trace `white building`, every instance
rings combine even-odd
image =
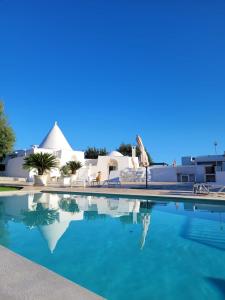
[[[59,162],[59,167],[50,172],[50,177],[56,179],[60,177],[60,168],[69,161],[72,160],[80,161],[83,167],[77,172],[77,180],[81,179],[85,180],[89,178],[95,178],[98,172],[101,171],[101,179],[105,180],[109,179],[110,175],[119,176],[121,171],[128,169],[135,169],[139,167],[138,157],[132,157],[124,156],[120,153],[116,151],[112,151],[108,156],[99,156],[98,159],[84,159],[84,152],[75,150],[70,145],[56,122],[51,129],[39,146],[35,145],[30,149],[25,151],[23,150],[16,151],[6,159],[5,167],[5,171],[0,174],[4,176],[16,178],[24,178],[29,181],[32,181],[35,171],[24,170],[23,165],[25,156],[27,156],[33,153],[50,153],[55,155]]]
[[[205,182],[206,183],[213,182],[219,185],[225,185],[225,155],[212,155],[193,157],[190,156],[181,158],[182,164],[178,166],[168,166],[157,168],[151,169],[151,175],[152,181],[169,182],[196,182],[201,183]]]

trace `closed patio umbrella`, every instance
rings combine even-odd
[[[136,140],[139,147],[141,153],[140,162],[142,166],[146,168],[146,187],[147,189],[148,180],[147,169],[149,165],[149,162],[148,157],[143,144],[141,137],[138,135],[137,134]]]

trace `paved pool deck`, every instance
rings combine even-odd
[[[71,300],[99,300],[104,299],[99,296],[78,285],[43,267],[30,261],[27,259],[11,251],[4,247],[0,246],[0,300]]]
[[[210,192],[209,194],[205,195],[197,195],[192,192],[192,185],[188,184],[182,184],[166,182],[149,183],[148,189],[144,189],[144,184],[130,183],[123,184],[120,188],[116,187],[110,187],[110,188],[102,186],[82,187],[77,186],[71,187],[61,187],[57,185],[52,185],[44,187],[36,187],[32,185],[26,183],[22,183],[12,184],[12,182],[7,185],[19,186],[23,189],[16,191],[0,192],[0,196],[7,195],[16,194],[45,192],[45,191],[50,192],[80,193],[101,194],[120,195],[138,197],[158,197],[185,200],[185,199],[208,200],[225,201],[225,193]],[[4,184],[0,182],[0,186]]]
[[[56,300],[60,299],[67,300],[73,299],[80,300],[104,299],[99,296],[47,269],[24,258],[1,246],[0,247],[0,299],[9,300],[27,299],[30,300]],[[0,185],[10,185],[23,187],[21,190],[4,192],[0,192],[0,196],[19,195],[30,193],[47,192],[80,193],[120,195],[136,197],[155,197],[176,199],[184,201],[189,199],[209,201],[225,201],[225,193],[211,193],[208,195],[194,195],[190,185],[176,185],[169,183],[153,183],[149,185],[149,189],[144,189],[144,186],[132,184],[123,185],[122,188],[92,187],[61,187],[57,186],[37,187],[24,183],[8,183],[4,181]]]

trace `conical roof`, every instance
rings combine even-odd
[[[73,150],[58,125],[56,121],[54,125],[52,128],[39,146],[39,148],[52,149],[59,150],[68,150],[72,151]]]

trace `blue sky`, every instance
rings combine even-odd
[[[213,140],[218,140],[218,152],[224,152],[225,146],[225,0],[168,1],[164,0],[116,0],[110,1],[96,0],[0,0],[0,96],[4,101],[7,114],[17,136],[16,148],[27,148],[32,144],[39,144],[56,119],[74,149],[82,150],[89,146],[106,147],[110,150],[115,149],[121,142],[134,143],[136,134],[140,134],[145,144],[155,161],[166,161],[170,163],[183,155],[214,154]]]

